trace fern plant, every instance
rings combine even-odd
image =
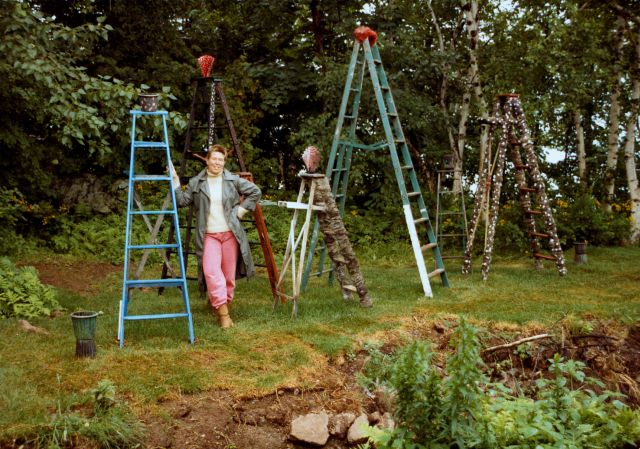
[[[11,317],[30,318],[51,314],[52,311],[63,309],[56,299],[56,293],[54,289],[41,283],[35,268],[30,266],[18,268],[7,258],[3,256],[0,260],[0,318],[7,318]]]

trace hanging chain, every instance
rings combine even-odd
[[[217,138],[215,126],[215,100],[216,96],[215,89],[215,81],[212,81],[211,86],[210,100],[209,111],[209,123],[207,148],[217,142]]]

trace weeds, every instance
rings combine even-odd
[[[77,401],[65,405],[62,399],[58,400],[55,414],[48,424],[36,426],[31,436],[25,436],[26,443],[31,443],[37,448],[55,449],[74,446],[82,439],[90,440],[100,448],[108,449],[113,448],[132,448],[139,447],[142,441],[143,429],[141,423],[137,421],[125,405],[117,401],[115,397],[115,386],[108,380],[101,380],[98,385]],[[87,404],[92,405],[92,412],[85,414],[73,410]]]
[[[621,395],[608,391],[596,394],[585,385],[603,386],[598,380],[585,377],[581,361],[565,361],[557,354],[550,362],[549,379],[541,378],[536,381],[537,392],[534,397],[514,396],[501,385],[488,382],[481,370],[480,346],[476,330],[462,319],[452,338],[454,352],[448,359],[444,375],[440,377],[432,363],[432,354],[426,342],[415,342],[399,351],[397,359],[384,382],[393,390],[396,396],[394,415],[397,427],[391,430],[369,429],[370,440],[376,448],[412,449],[509,447],[514,448],[625,448],[640,442],[640,411],[631,409],[619,400]]]

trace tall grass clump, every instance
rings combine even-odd
[[[369,428],[370,442],[378,449],[489,448],[503,447],[516,448],[615,448],[634,447],[640,440],[640,412],[632,409],[620,401],[621,395],[608,391],[598,394],[585,386],[590,385],[603,386],[598,380],[586,377],[581,362],[563,360],[558,354],[551,360],[547,374],[537,380],[534,397],[514,395],[503,386],[489,382],[481,370],[480,344],[475,329],[462,318],[452,338],[454,353],[448,358],[443,374],[434,364],[431,350],[428,343],[417,341],[401,349],[386,381],[395,398],[393,411],[396,428],[389,430]]]
[[[19,437],[16,441],[24,440],[25,444],[38,448],[54,449],[77,446],[79,442],[85,441],[93,447],[108,449],[139,447],[142,442],[143,432],[143,426],[133,415],[126,405],[117,400],[113,383],[107,379],[103,379],[93,388],[82,395],[58,400],[56,406],[56,411],[53,415],[50,422],[37,426],[25,435]]]

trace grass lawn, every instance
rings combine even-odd
[[[414,322],[429,322],[463,314],[480,326],[497,325],[548,327],[567,316],[588,317],[619,324],[636,324],[640,317],[640,248],[589,248],[589,264],[578,266],[572,265],[573,252],[567,253],[569,275],[561,278],[550,262],[542,271],[535,271],[532,259],[521,257],[498,257],[494,259],[488,281],[483,283],[479,270],[480,262],[475,260],[476,273],[462,277],[459,265],[452,263],[448,267],[451,288],[443,288],[438,279],[431,280],[435,298],[424,298],[410,248],[392,249],[364,249],[358,253],[368,287],[375,303],[373,309],[361,309],[356,302],[343,302],[337,285],[329,286],[326,278],[313,278],[299,302],[298,319],[291,319],[291,303],[272,309],[273,302],[268,281],[264,275],[238,282],[236,300],[231,313],[236,326],[228,331],[220,330],[206,302],[199,297],[195,283],[189,284],[197,344],[189,345],[186,319],[127,322],[125,326],[125,348],[120,349],[116,340],[119,303],[122,283],[121,274],[110,274],[94,293],[86,295],[60,290],[58,299],[67,310],[59,317],[32,319],[31,324],[47,329],[48,335],[26,333],[20,329],[16,319],[0,320],[0,329],[3,339],[0,349],[0,437],[16,434],[28,426],[46,421],[58,402],[94,386],[102,379],[110,379],[135,410],[151,409],[156,401],[182,394],[221,388],[239,395],[258,395],[286,387],[308,388],[323,383],[323,373],[332,357],[351,354],[368,342],[411,338],[409,331]],[[97,332],[98,357],[94,359],[75,359],[75,338],[68,313],[80,309],[101,311]],[[159,296],[154,292],[136,291],[131,304],[131,313],[181,311],[181,298],[175,290]]]

